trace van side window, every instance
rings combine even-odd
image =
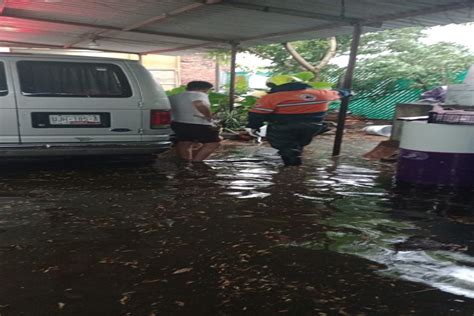
[[[33,61],[19,61],[17,64],[19,74],[21,91],[23,95],[27,96],[44,97],[82,97],[105,98],[124,98],[132,96],[131,88],[126,76],[120,67],[114,64],[102,63],[57,62]]]
[[[5,69],[4,64],[0,62],[0,96],[4,96],[8,94],[8,89],[6,79]]]

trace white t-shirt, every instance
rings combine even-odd
[[[171,107],[172,121],[176,122],[193,124],[208,125],[212,125],[204,116],[203,114],[199,112],[193,104],[193,101],[202,101],[205,106],[210,107],[210,102],[207,94],[203,92],[191,91],[185,91],[185,92],[175,95],[169,97]]]

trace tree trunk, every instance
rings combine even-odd
[[[250,53],[261,57],[267,59],[272,60],[272,56],[270,56],[257,52],[251,48],[246,48],[246,50]],[[295,66],[293,66],[290,61],[285,61],[284,64],[287,67],[291,69],[291,68]]]
[[[321,60],[315,67],[318,72],[319,73],[323,67],[325,67],[331,60],[331,59],[335,57],[337,48],[337,42],[336,37],[332,37],[328,40],[329,44],[329,47],[325,55]]]
[[[281,43],[285,48],[294,59],[296,61],[305,69],[311,72],[315,75],[314,81],[319,81],[320,73],[322,68],[325,67],[336,54],[337,46],[337,42],[336,37],[332,37],[328,39],[329,47],[326,52],[323,58],[314,66],[302,57],[295,49],[290,43]]]
[[[291,44],[291,43],[286,42],[288,43],[282,43],[285,48],[288,52],[293,58],[296,61],[304,68],[309,71],[315,74],[316,76],[316,68],[303,58],[295,49]]]

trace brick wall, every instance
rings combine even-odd
[[[211,59],[206,57],[205,54],[192,54],[188,55],[181,55],[180,70],[181,84],[184,85],[190,81],[197,80],[202,80],[210,82],[215,86],[215,70],[216,66],[215,61]],[[226,66],[221,66],[221,70],[226,70],[230,67]]]
[[[206,58],[203,54],[193,54],[189,55],[185,55],[181,56],[180,71],[181,79],[181,83],[184,85],[190,81],[197,80],[202,80],[210,82],[215,85],[215,62],[211,59]]]

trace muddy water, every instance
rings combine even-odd
[[[270,314],[313,315],[398,315],[403,314],[444,315],[449,314],[470,315],[474,314],[474,195],[472,191],[452,191],[444,189],[404,187],[393,182],[393,166],[363,161],[357,156],[372,147],[373,143],[349,142],[344,149],[352,153],[337,160],[329,159],[330,139],[323,137],[308,150],[303,168],[282,168],[269,149],[262,146],[227,146],[210,162],[197,166],[180,165],[167,155],[152,163],[105,162],[85,160],[3,165],[0,171],[0,315],[157,315]]]

